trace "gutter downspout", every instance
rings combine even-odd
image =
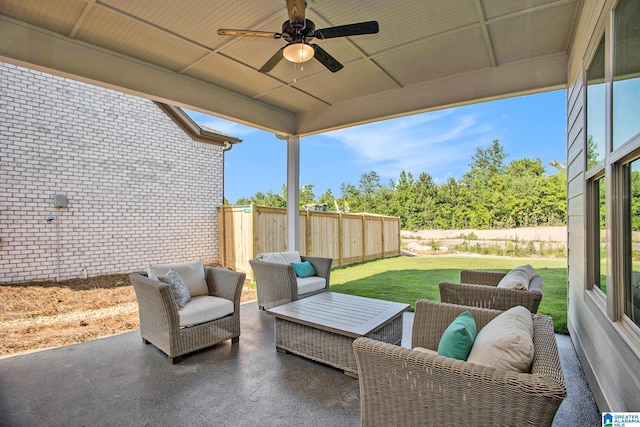
[[[224,206],[225,194],[225,172],[226,174],[225,165],[225,153],[229,151],[233,148],[233,144],[227,141],[222,151],[222,172],[223,170],[222,179],[222,197],[221,206]]]

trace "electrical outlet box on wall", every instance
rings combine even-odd
[[[67,201],[68,203],[67,196],[64,194],[55,194],[54,197],[54,207],[59,208],[66,208],[67,206]]]

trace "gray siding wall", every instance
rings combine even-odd
[[[569,331],[598,404],[601,411],[638,411],[640,407],[640,345],[639,340],[633,338],[639,332],[629,330],[631,326],[620,320],[613,321],[608,311],[607,304],[598,293],[587,289],[587,219],[586,174],[585,126],[586,120],[586,90],[583,79],[583,73],[589,61],[589,48],[598,42],[614,1],[587,1],[583,7],[577,32],[571,52],[569,68],[569,85],[567,93],[567,132],[568,238],[568,313]]]
[[[11,65],[0,63],[0,283],[60,278],[64,279],[143,270],[150,263],[183,261],[200,258],[206,263],[217,261],[218,256],[216,207],[223,203],[223,152],[220,146],[193,141],[151,101],[125,94]],[[54,208],[53,197],[56,193],[68,196],[68,208]],[[49,223],[45,219],[49,215],[57,218]]]

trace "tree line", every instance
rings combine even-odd
[[[362,174],[358,185],[343,182],[340,187],[340,196],[336,198],[330,188],[317,198],[313,191],[314,186],[310,184],[300,186],[300,206],[315,204],[325,204],[332,210],[336,203],[342,208],[348,206],[352,212],[365,212],[400,217],[402,229],[425,228],[447,229],[478,228],[482,229],[566,224],[566,167],[556,160],[549,164],[556,172],[549,174],[539,158],[514,160],[507,164],[503,163],[507,155],[497,139],[486,149],[479,147],[471,158],[469,169],[461,179],[449,178],[445,183],[437,184],[427,172],[421,172],[416,180],[411,172],[402,171],[397,180],[382,184],[376,171]],[[238,198],[237,205],[254,203],[265,206],[286,207],[286,186],[282,185],[281,193],[259,192],[249,198]]]

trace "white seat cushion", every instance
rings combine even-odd
[[[198,296],[192,298],[182,309],[178,311],[179,317],[179,323],[181,327],[187,327],[221,318],[234,312],[234,306],[233,302],[224,298],[209,296]]]
[[[298,294],[301,295],[322,289],[326,286],[326,279],[316,276],[310,276],[312,277],[300,278],[296,278],[297,280]]]
[[[208,295],[209,293],[208,287],[206,282],[204,268],[202,260],[194,260],[196,261],[182,263],[170,264],[162,264],[150,265],[147,272],[149,278],[156,280],[158,276],[165,276],[171,268],[180,276],[189,290],[190,295],[192,298],[197,296]]]

